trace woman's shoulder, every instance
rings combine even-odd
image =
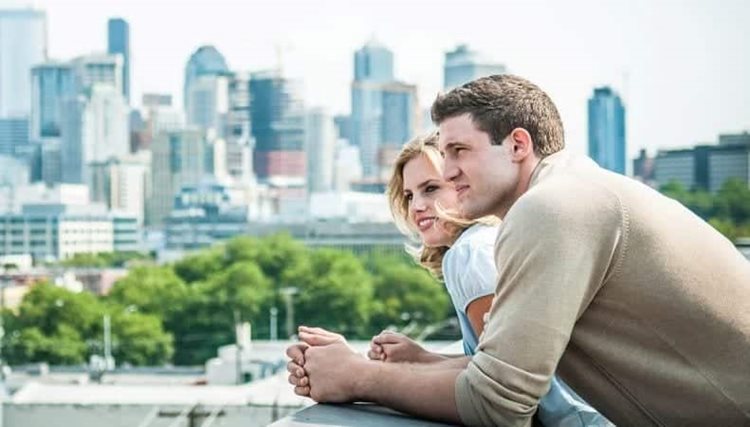
[[[475,224],[464,231],[449,249],[446,253],[443,259],[443,268],[449,267],[466,268],[469,260],[476,257],[479,252],[486,252],[491,259],[493,253],[495,240],[498,232],[498,225],[493,225]]]
[[[499,230],[499,225],[474,224],[462,233],[451,248],[451,249],[465,248],[469,248],[477,246],[494,246],[495,241]]]

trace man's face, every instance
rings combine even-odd
[[[489,134],[478,129],[468,113],[444,120],[439,126],[439,147],[445,158],[444,178],[454,183],[458,197],[458,201],[462,215],[470,219],[474,219],[489,215],[504,216],[517,197],[520,173],[518,163],[513,160],[512,142],[508,138],[500,145],[493,145]]]

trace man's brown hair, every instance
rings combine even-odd
[[[433,121],[438,124],[447,119],[468,113],[477,127],[490,135],[493,144],[499,144],[516,128],[522,128],[528,131],[532,138],[535,152],[538,156],[543,157],[564,149],[564,134],[563,125],[556,107],[548,95],[536,85],[518,76],[504,74],[485,77],[474,80],[443,94],[439,94],[432,106],[431,113]]]

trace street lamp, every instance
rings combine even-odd
[[[285,287],[280,289],[281,294],[284,299],[286,306],[286,324],[287,332],[290,339],[294,334],[294,318],[293,295],[298,294],[298,288],[294,287]]]

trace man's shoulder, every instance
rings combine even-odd
[[[568,174],[559,174],[535,185],[519,198],[508,213],[538,216],[553,216],[602,215],[618,213],[621,202],[616,190],[612,186],[597,180],[597,176]]]

